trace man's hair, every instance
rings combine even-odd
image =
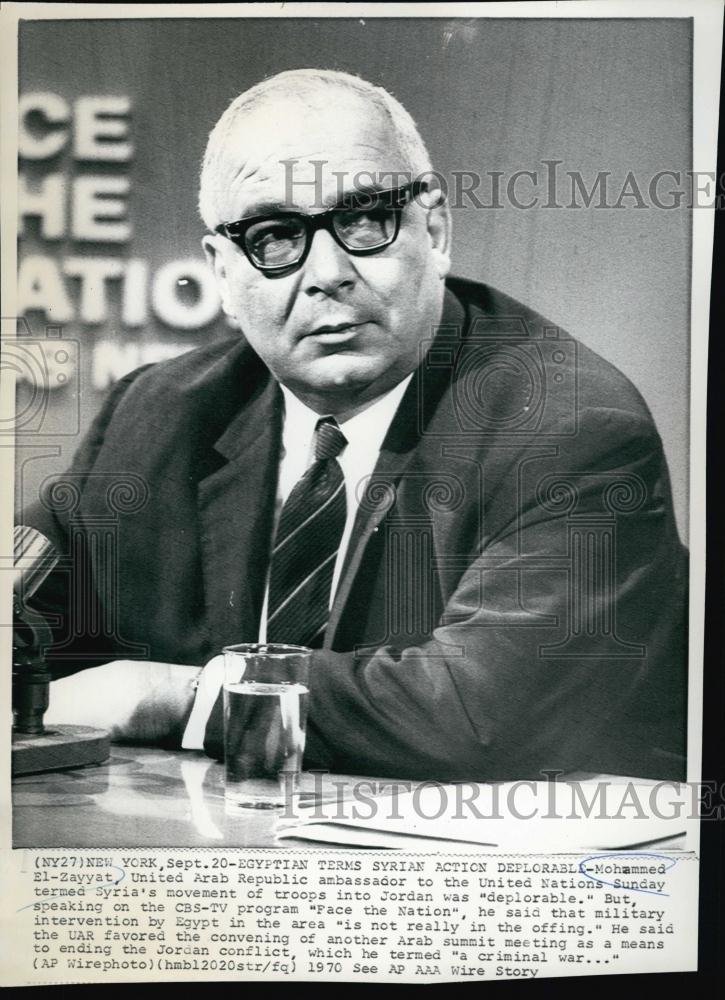
[[[230,138],[240,118],[264,104],[271,96],[288,96],[304,99],[315,96],[319,99],[321,90],[334,88],[358,95],[387,116],[397,138],[400,152],[413,178],[431,172],[433,168],[426,147],[410,114],[388,91],[354,75],[338,71],[318,69],[299,69],[281,72],[259,83],[238,96],[226,109],[210,134],[201,169],[199,199],[199,211],[206,225],[212,230],[222,220],[218,203],[219,183],[222,178],[224,161]]]

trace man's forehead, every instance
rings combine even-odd
[[[291,98],[272,102],[268,101],[238,119],[227,140],[224,159],[225,192],[240,211],[282,203],[289,207],[304,207],[322,200],[330,204],[338,191],[370,186],[370,174],[381,175],[406,169],[392,123],[382,108],[353,94],[343,94],[338,100],[309,102]]]
[[[242,140],[260,144],[289,143],[302,140],[308,135],[326,137],[332,141],[352,142],[357,134],[379,134],[389,137],[392,131],[391,119],[380,105],[357,94],[340,89],[330,88],[328,93],[314,93],[305,97],[294,95],[271,95],[251,109],[242,111],[237,118],[229,139],[236,135]]]

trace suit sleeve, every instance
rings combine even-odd
[[[449,780],[542,779],[542,772],[578,770],[673,778],[683,777],[684,737],[686,558],[673,521],[668,475],[659,437],[650,420],[616,410],[586,414],[577,440],[590,443],[586,456],[580,444],[562,453],[548,497],[530,488],[507,524],[481,545],[451,596],[429,642],[400,650],[386,645],[363,657],[353,652],[316,652],[312,674],[306,766],[350,773]],[[620,481],[619,494],[606,491],[614,480]]]

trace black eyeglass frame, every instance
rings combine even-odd
[[[323,212],[307,215],[295,212],[283,212],[256,216],[218,225],[214,231],[229,239],[242,250],[252,266],[268,276],[275,276],[295,271],[302,267],[310,251],[315,233],[321,229],[327,231],[339,246],[352,256],[362,257],[377,254],[395,242],[399,234],[403,208],[419,194],[428,190],[428,183],[420,181],[415,181],[401,187],[382,191],[370,190],[350,193],[339,203]],[[290,218],[301,220],[305,230],[305,244],[299,257],[292,262],[276,265],[265,265],[254,259],[245,241],[246,232],[255,224],[264,221]],[[339,212],[360,211],[370,211],[382,207],[392,211],[394,223],[392,234],[383,241],[370,247],[350,248],[334,228],[334,218]]]

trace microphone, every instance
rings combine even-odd
[[[51,541],[38,530],[29,526],[19,525],[14,528],[13,579],[13,591],[16,607],[20,607],[34,595],[59,561],[59,557]]]

